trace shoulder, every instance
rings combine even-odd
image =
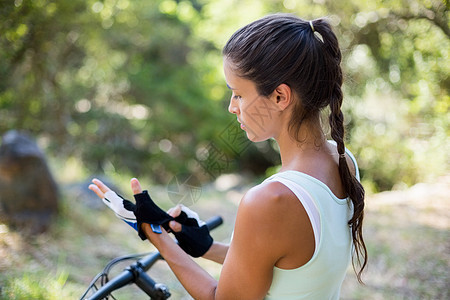
[[[278,182],[265,182],[252,188],[245,194],[240,203],[238,208],[234,231],[233,242],[235,248],[244,253],[246,247],[252,248],[252,255],[258,256],[260,260],[265,262],[272,266],[286,253],[285,240],[284,234],[279,234],[284,231],[282,229],[288,227],[287,219],[292,219],[289,215],[289,201],[290,195],[288,189]],[[267,241],[270,241],[270,247],[267,247]]]
[[[303,208],[293,193],[284,185],[275,181],[269,181],[256,186],[252,188],[245,194],[240,203],[238,210],[236,222],[235,234],[239,231],[249,231],[255,233],[263,233],[266,238],[272,234],[278,236],[273,236],[274,241],[282,237],[279,234],[279,229],[289,225],[290,220],[297,218],[299,213],[299,209]]]
[[[267,181],[255,186],[248,190],[248,192],[244,195],[244,199],[247,199],[247,201],[250,201],[258,199],[275,200],[279,199],[285,195],[287,189],[284,185],[277,181]]]
[[[267,213],[271,215],[277,210],[282,210],[284,206],[293,195],[291,191],[287,187],[281,183],[276,181],[267,181],[269,182],[264,182],[252,188],[246,193],[241,201],[240,205],[240,209],[241,209],[258,214],[263,214]]]
[[[234,238],[241,242],[242,247],[251,247],[255,252],[257,248],[264,252],[258,257],[264,257],[266,261],[274,265],[278,263],[286,263],[288,267],[297,267],[301,265],[311,257],[314,250],[314,239],[311,224],[308,216],[302,204],[292,191],[280,182],[273,181],[269,181],[250,189],[243,198],[239,207],[235,225]],[[270,247],[268,247],[268,241],[270,241]]]
[[[280,222],[281,218],[277,208],[284,201],[283,190],[277,182],[266,182],[250,189],[241,200],[238,210],[234,230],[234,235],[225,259],[219,282],[218,293],[227,295],[226,299],[230,298],[226,291],[233,291],[233,298],[240,299],[262,299],[269,289],[273,274],[273,268],[279,259],[287,254],[285,240],[289,240],[284,235]]]

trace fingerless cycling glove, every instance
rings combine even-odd
[[[141,193],[133,195],[137,203],[135,204],[128,200],[123,200],[123,204],[124,208],[128,210],[133,212],[136,217],[137,222],[138,234],[141,239],[145,241],[146,237],[145,234],[141,227],[142,223],[147,223],[151,225],[154,232],[161,233],[155,229],[157,225],[162,225],[167,231],[169,228],[168,224],[171,220],[175,219],[169,215],[161,209],[155,204],[146,190]]]
[[[123,202],[125,199],[111,190],[109,190],[104,194],[104,198],[102,200],[106,206],[107,205],[113,211],[118,218],[122,220],[128,224],[137,231],[137,223],[135,215],[124,207]]]
[[[200,257],[204,255],[209,249],[213,243],[213,239],[210,234],[207,225],[199,226],[196,220],[192,218],[187,218],[187,216],[185,220],[182,219],[187,215],[182,211],[180,215],[174,219],[182,224],[182,230],[179,232],[173,232],[178,242],[178,244],[185,252],[194,257]],[[191,225],[186,225],[186,223],[193,224]]]
[[[213,240],[209,233],[209,230],[205,223],[199,219],[197,214],[186,207],[182,207],[182,212],[175,218],[169,215],[157,206],[153,201],[147,191],[143,191],[142,193],[134,195],[137,204],[135,204],[127,200],[123,200],[123,205],[125,209],[133,212],[136,217],[137,222],[138,234],[141,239],[145,241],[146,237],[145,234],[141,227],[142,223],[147,223],[152,225],[152,229],[155,233],[154,227],[160,225],[170,232],[171,230],[168,224],[170,221],[174,220],[182,224],[182,230],[179,232],[173,232],[178,241],[179,245],[185,252],[194,257],[199,257],[203,255],[208,251],[212,244]]]

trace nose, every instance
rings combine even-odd
[[[228,108],[228,111],[233,114],[237,114],[238,108],[234,100],[234,98],[235,97],[231,96],[230,101]]]

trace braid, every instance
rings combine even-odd
[[[331,137],[336,143],[339,156],[339,174],[344,188],[353,205],[353,216],[348,222],[351,229],[353,244],[354,244],[356,257],[353,257],[352,266],[356,270],[355,263],[361,268],[357,273],[358,282],[362,283],[361,274],[367,264],[367,250],[364,241],[362,231],[362,227],[364,215],[364,200],[365,194],[363,186],[361,184],[350,171],[345,155],[345,149],[344,138],[345,134],[344,123],[344,117],[341,108],[343,100],[343,95],[341,87],[343,82],[342,70],[340,66],[341,60],[341,54],[336,37],[332,32],[329,25],[321,20],[316,20],[314,25],[317,31],[323,36],[324,40],[323,46],[328,54],[326,60],[329,71],[330,91],[329,103],[330,109],[329,121],[331,129]]]
[[[362,282],[361,278],[361,274],[367,263],[367,250],[365,246],[362,231],[362,227],[364,215],[364,190],[360,182],[351,174],[345,155],[343,115],[339,105],[342,101],[342,93],[340,87],[335,87],[335,91],[336,97],[331,100],[330,105],[331,110],[329,118],[332,138],[336,141],[339,155],[339,172],[342,183],[348,196],[351,200],[353,205],[353,216],[348,222],[351,228],[353,242],[355,247],[356,259],[356,263],[360,266],[360,270],[357,273],[358,282]],[[355,258],[352,262],[354,269],[355,267]]]

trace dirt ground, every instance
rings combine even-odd
[[[352,272],[348,275],[344,284],[342,293],[343,299],[450,299],[450,175],[440,178],[432,183],[420,183],[406,190],[383,192],[368,197],[365,219],[365,238],[369,253],[369,265],[363,277],[366,285],[358,286]]]

